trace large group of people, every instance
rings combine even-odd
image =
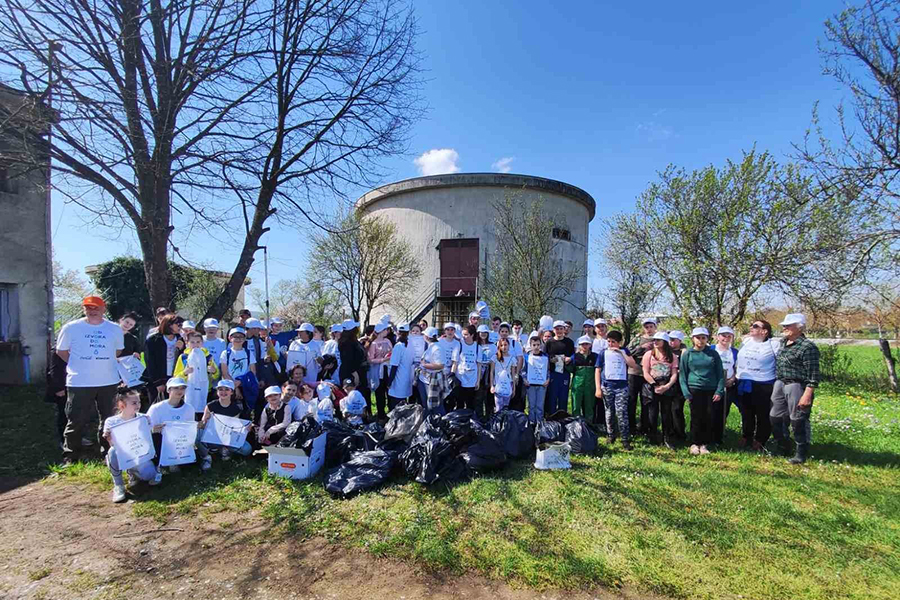
[[[64,463],[76,460],[87,440],[86,429],[95,411],[100,417],[100,442],[114,481],[113,500],[124,501],[126,492],[109,431],[116,423],[143,415],[149,420],[157,453],[165,423],[190,420],[198,422],[197,455],[202,470],[210,469],[213,453],[226,460],[278,442],[292,422],[309,416],[318,420],[340,419],[357,426],[373,421],[385,422],[396,405],[412,402],[437,415],[465,407],[484,420],[505,409],[522,410],[534,424],[564,411],[605,429],[608,441],[630,451],[635,435],[674,450],[683,443],[692,455],[704,455],[721,446],[730,409],[735,405],[741,413],[740,447],[765,453],[768,442],[797,465],[808,458],[810,439],[810,412],[819,376],[819,349],[804,336],[805,317],[790,313],[782,322],[779,340],[766,320],[755,319],[737,347],[733,328],[721,325],[713,337],[705,327],[695,327],[688,336],[678,330],[661,331],[655,318],[643,319],[642,331],[629,342],[604,319],[586,320],[576,340],[573,323],[544,316],[527,335],[521,321],[504,322],[479,301],[466,324],[447,322],[439,329],[425,321],[395,324],[388,315],[363,330],[352,318],[329,327],[304,322],[295,330],[285,332],[280,318],[261,321],[245,310],[226,332],[215,318],[196,324],[164,308],[157,310],[157,324],[143,341],[134,334],[137,317],[129,312],[117,324],[106,320],[104,299],[92,295],[83,301],[85,317],[62,327],[49,375],[48,397],[60,407],[59,426]],[[248,440],[239,448],[211,448],[199,440],[202,429],[215,414],[246,419]],[[127,355],[144,362],[144,387],[122,388],[116,360]],[[130,480],[159,484],[163,470],[140,465],[128,471]],[[690,430],[686,430],[685,403],[689,404]]]

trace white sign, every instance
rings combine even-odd
[[[540,356],[529,353],[528,357],[527,380],[529,385],[538,385],[542,386],[547,381],[548,359],[546,356]]]
[[[162,442],[160,454],[160,466],[171,466],[192,463],[196,461],[195,446],[197,434],[197,422],[165,422],[162,432]]]
[[[207,402],[207,398],[209,390],[209,380],[207,370],[207,362],[206,355],[201,348],[190,350],[187,360],[187,367],[194,369],[187,378],[188,387],[186,393],[185,401],[194,407],[195,412],[203,413]]]
[[[133,388],[146,384],[141,379],[145,371],[145,367],[140,360],[131,355],[118,358],[117,368],[119,376],[126,387]]]
[[[287,372],[289,372],[295,365],[300,365],[306,368],[308,361],[308,352],[305,350],[289,350],[287,354],[286,364]]]
[[[408,341],[409,348],[411,348],[413,352],[413,363],[419,363],[425,351],[426,345],[424,336],[419,335],[417,336],[409,336]]]
[[[149,420],[146,416],[142,415],[117,424],[109,430],[116,453],[119,469],[124,471],[151,460],[156,456],[151,434]]]
[[[219,415],[212,413],[210,419],[203,430],[201,437],[201,441],[208,444],[238,448],[242,447],[245,443],[248,430],[249,421],[223,415]]]
[[[604,356],[604,378],[609,381],[623,381],[627,380],[627,365],[624,359],[624,356],[621,350],[606,349]]]

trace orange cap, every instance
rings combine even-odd
[[[87,307],[101,308],[105,308],[106,304],[102,298],[98,296],[89,296],[85,297],[82,304]]]

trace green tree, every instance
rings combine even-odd
[[[482,296],[488,303],[493,313],[508,319],[521,318],[525,323],[536,324],[542,315],[556,313],[585,276],[585,270],[576,264],[565,261],[562,256],[561,241],[553,236],[554,227],[568,229],[564,217],[548,211],[542,198],[531,200],[519,192],[507,192],[503,197],[493,202],[496,249],[482,269]]]
[[[367,326],[374,311],[390,304],[395,298],[409,293],[418,278],[418,263],[409,244],[398,233],[396,225],[376,216],[362,216],[354,212],[341,220],[337,229],[333,232],[314,236],[316,251],[312,255],[310,265],[310,276],[321,285],[323,291],[335,294],[340,303],[348,307],[354,319]]]

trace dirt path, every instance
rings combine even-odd
[[[589,593],[519,590],[478,577],[424,572],[400,561],[373,558],[363,552],[340,548],[320,539],[302,540],[276,539],[260,519],[241,517],[245,523],[239,527],[227,526],[234,514],[211,520],[191,517],[175,518],[163,526],[155,522],[135,518],[129,505],[111,505],[106,492],[101,494],[68,484],[37,482],[0,494],[0,598],[66,599],[129,600],[176,598],[227,600],[245,598],[281,600],[331,598],[377,600],[383,598],[414,599],[550,599],[629,598],[602,590]],[[164,527],[184,530],[120,537],[121,533],[154,531]]]

